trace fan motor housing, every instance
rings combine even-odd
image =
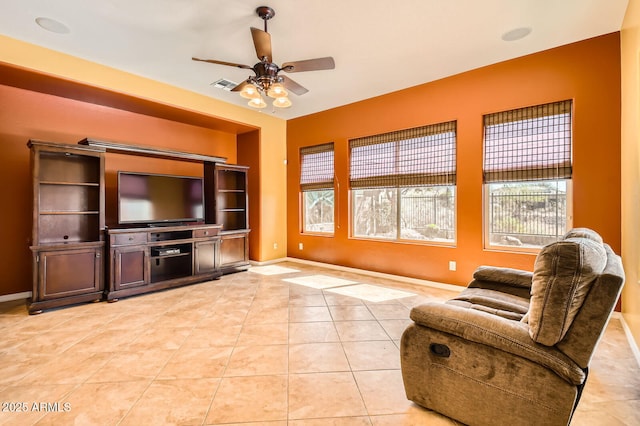
[[[276,77],[279,71],[279,67],[275,64],[270,62],[263,61],[254,65],[253,69],[257,77],[267,76]]]
[[[279,68],[276,64],[264,61],[254,65],[253,69],[256,75],[255,79],[265,90],[272,84],[276,82],[280,82],[282,78],[278,76]]]

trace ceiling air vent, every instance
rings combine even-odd
[[[211,83],[211,86],[228,91],[230,91],[238,85],[234,82],[223,78]]]

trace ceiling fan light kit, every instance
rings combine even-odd
[[[272,106],[285,109],[293,104],[288,97],[290,91],[299,96],[307,92],[308,90],[288,77],[277,75],[281,70],[288,73],[335,69],[335,63],[332,57],[327,57],[283,63],[281,67],[272,62],[271,36],[267,31],[267,21],[275,16],[275,11],[267,6],[261,6],[256,9],[256,13],[264,22],[264,31],[254,27],[250,28],[252,37],[259,62],[252,66],[211,59],[203,59],[192,57],[193,60],[253,70],[255,75],[251,76],[230,91],[239,92],[240,96],[249,100],[248,105],[255,108],[263,108],[267,106],[261,94],[274,98]]]
[[[288,93],[285,89],[282,83],[273,83],[269,88],[267,92],[267,95],[272,98],[280,98],[287,97]]]
[[[287,97],[278,97],[280,98],[276,98],[273,102],[273,106],[281,108],[286,108],[291,106],[292,104],[289,98]]]
[[[240,92],[240,96],[247,99],[251,100],[253,99],[260,98],[260,94],[258,90],[255,86],[247,84],[248,85],[244,85],[244,86]]]
[[[259,97],[252,99],[248,102],[248,105],[255,108],[265,108],[267,105],[263,98],[260,95]]]

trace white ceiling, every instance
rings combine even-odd
[[[252,65],[258,62],[250,33],[251,26],[263,29],[263,22],[255,13],[256,7],[266,5],[275,9],[276,16],[267,23],[273,46],[273,62],[278,63],[328,56],[334,56],[336,68],[332,70],[285,74],[310,90],[302,96],[290,95],[293,106],[287,109],[266,108],[264,112],[288,119],[313,113],[402,89],[512,58],[620,30],[628,0],[398,0],[394,1],[370,0],[127,0],[0,0],[0,33],[18,39],[249,108],[239,95],[212,87],[211,83],[221,78],[240,83],[251,74],[250,70],[192,61],[192,56]],[[71,29],[66,35],[44,31],[34,22],[37,17],[53,18]],[[524,39],[507,43],[500,38],[504,33],[517,27],[531,27],[532,33]]]

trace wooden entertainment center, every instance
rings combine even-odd
[[[222,225],[186,225],[182,226],[116,229],[107,230],[109,248],[108,285],[105,295],[107,300],[114,301],[121,297],[144,293],[217,278],[221,276],[219,248],[220,244],[219,231]]]
[[[33,223],[31,251],[33,256],[33,294],[28,303],[29,313],[34,314],[46,309],[91,301],[115,301],[119,298],[220,278],[221,274],[248,270],[248,218],[247,167],[226,164],[224,158],[85,139],[74,145],[30,140],[33,193]],[[161,226],[105,228],[105,156],[106,152],[113,152],[203,163],[204,223]]]

